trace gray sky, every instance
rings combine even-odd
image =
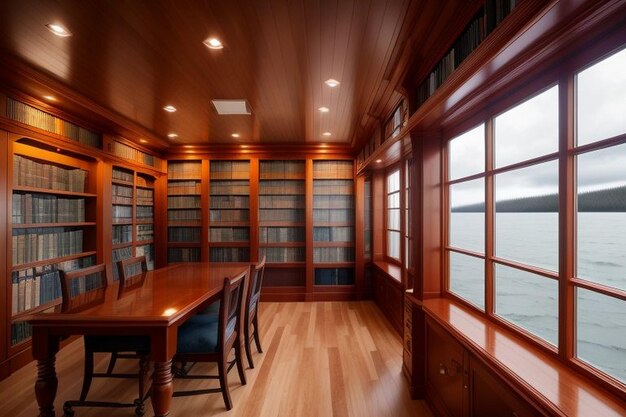
[[[626,49],[581,72],[577,77],[578,133],[578,144],[589,143],[615,136],[626,132]],[[558,86],[554,86],[495,117],[495,165],[500,167],[558,151]],[[578,184],[581,191],[603,189],[626,184],[626,144],[581,155],[578,161]],[[558,192],[558,165],[556,160],[496,176],[496,200],[500,200],[549,194]],[[482,124],[450,141],[450,179],[456,179],[484,171],[484,126]],[[451,206],[473,204],[484,200],[484,181],[472,181],[466,184],[454,186],[451,193]]]

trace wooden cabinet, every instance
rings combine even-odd
[[[404,317],[404,289],[402,284],[396,276],[389,274],[388,271],[383,272],[380,262],[374,262],[373,285],[374,300],[380,308],[392,325],[401,336],[404,332],[404,325],[403,321]],[[398,277],[400,268],[397,266],[398,272]],[[388,267],[388,264],[383,264]]]

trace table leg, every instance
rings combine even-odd
[[[171,359],[164,362],[155,362],[154,367],[151,397],[151,401],[154,411],[155,417],[165,417],[169,415],[170,406],[173,393],[172,373],[171,372],[172,361]]]
[[[55,369],[55,363],[56,359],[54,355],[46,359],[37,361],[37,380],[35,384],[35,392],[40,412],[38,417],[55,417],[54,404],[54,400],[56,396],[58,382]]]

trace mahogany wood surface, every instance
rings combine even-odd
[[[194,264],[181,264],[147,272],[143,287],[128,292],[119,297],[115,285],[109,286],[103,303],[95,307],[72,314],[56,313],[33,315],[31,321],[33,328],[33,356],[38,362],[39,375],[35,388],[40,408],[40,417],[54,416],[53,402],[56,394],[57,380],[54,368],[54,361],[61,337],[74,334],[111,335],[148,335],[151,340],[150,356],[155,363],[152,400],[156,416],[167,416],[172,393],[171,372],[169,364],[176,350],[177,329],[192,313],[220,295],[224,277],[233,276],[249,268],[249,263],[233,264],[198,263]]]
[[[425,299],[423,303],[425,313],[448,331],[470,351],[525,398],[533,403],[538,409],[550,416],[598,416],[609,417],[626,416],[626,402],[601,389],[595,384],[553,357],[505,328],[496,324],[449,299],[443,298]]]

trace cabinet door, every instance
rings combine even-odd
[[[444,415],[451,417],[463,417],[466,406],[467,390],[464,381],[464,348],[442,328],[431,320],[427,320],[426,332],[427,380],[427,388],[429,395],[438,411]]]
[[[535,417],[543,415],[535,410],[510,389],[508,385],[487,368],[476,358],[470,356],[470,416],[475,417]]]

